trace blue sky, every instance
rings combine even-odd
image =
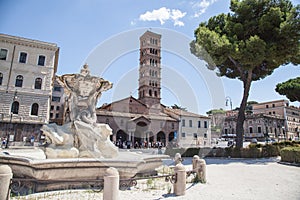
[[[217,14],[229,12],[229,0],[200,0],[196,1],[152,0],[56,0],[47,1],[29,0],[24,1],[12,0],[0,0],[0,9],[2,16],[0,27],[0,32],[7,34],[56,43],[60,48],[60,53],[58,71],[59,76],[66,73],[77,73],[82,65],[89,60],[91,71],[96,73],[99,67],[105,70],[97,74],[114,83],[114,89],[103,94],[99,103],[100,104],[127,97],[131,94],[137,98],[136,90],[138,86],[137,73],[139,55],[138,48],[138,34],[146,30],[162,33],[162,79],[162,103],[169,105],[178,104],[196,113],[205,114],[209,109],[218,108],[231,109],[225,106],[225,98],[229,95],[233,104],[233,108],[238,107],[241,101],[243,88],[240,81],[223,78],[213,77],[212,72],[205,69],[205,63],[199,60],[199,64],[194,64],[194,59],[189,56],[182,56],[175,53],[185,46],[185,42],[194,39],[193,34],[199,23],[205,21]],[[278,68],[271,76],[253,83],[248,100],[253,100],[261,102],[286,98],[276,93],[274,89],[277,83],[299,76],[300,72],[300,67],[289,65]],[[135,41],[123,39],[124,43],[115,44],[111,41],[121,36],[130,38],[129,34],[137,34]],[[108,65],[102,61],[108,52],[115,53],[114,58]],[[127,48],[132,44],[124,44],[131,42],[137,46],[120,54],[116,53],[116,48]],[[97,56],[99,62],[91,61],[91,55],[95,55],[97,51],[105,53]],[[293,0],[293,4],[299,4],[299,1]],[[170,41],[170,33],[175,39]],[[111,44],[109,48],[103,44]],[[299,107],[299,102],[293,104]],[[90,64],[97,63],[97,67]],[[168,49],[164,49],[167,45]]]

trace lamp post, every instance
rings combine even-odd
[[[7,130],[6,143],[5,148],[8,148],[9,138],[9,133]],[[10,120],[9,124],[11,125],[12,123],[13,111],[13,107],[11,107]],[[14,102],[17,98],[17,91],[16,92],[15,90],[12,104],[12,106]]]
[[[225,105],[228,106],[228,101],[230,104],[231,112],[232,110],[232,101],[230,97],[228,96],[227,95]]]

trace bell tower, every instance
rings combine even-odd
[[[158,111],[160,110],[161,88],[161,35],[154,33],[150,31],[146,31],[140,38],[140,43],[139,76],[139,95],[138,99],[144,103],[151,108],[151,111],[157,110]]]

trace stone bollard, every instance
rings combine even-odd
[[[176,182],[174,184],[174,191],[175,195],[180,196],[185,195],[186,187],[186,171],[184,166],[180,163],[181,164],[177,164],[174,169],[176,177]]]
[[[195,172],[197,172],[197,163],[200,158],[198,155],[194,155],[192,161],[192,165],[194,173]]]
[[[0,199],[7,200],[10,198],[10,186],[11,180],[13,176],[13,174],[11,168],[7,165],[1,165],[0,168]]]
[[[202,183],[205,183],[206,181],[206,163],[204,159],[200,159],[199,156],[195,155],[193,158],[192,164],[193,168],[193,171],[196,172],[199,179]]]
[[[180,155],[180,153],[176,153],[174,158],[175,162],[175,166],[180,163],[182,163],[181,153]]]
[[[200,159],[197,161],[197,165],[198,171],[197,173],[198,177],[202,183],[206,183],[206,163],[204,159]]]
[[[103,196],[103,200],[119,200],[119,173],[116,168],[111,167],[107,169],[104,176],[104,187]]]

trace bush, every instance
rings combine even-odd
[[[300,147],[287,147],[283,148],[280,152],[281,156],[281,161],[285,162],[294,163],[300,163]]]
[[[262,156],[265,157],[272,157],[279,156],[280,154],[280,147],[278,145],[266,144],[268,145],[264,145],[262,148]]]

